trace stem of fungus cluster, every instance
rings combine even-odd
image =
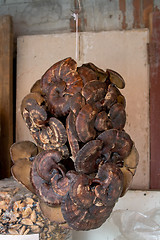
[[[61,166],[58,165],[57,169],[60,171],[64,179],[66,176],[66,175],[64,171]]]

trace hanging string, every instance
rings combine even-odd
[[[78,4],[79,8],[75,10],[76,11],[72,13],[73,18],[74,18],[76,25],[76,42],[75,57],[76,61],[80,60],[79,59],[79,33],[78,29],[79,21],[79,14],[81,10],[81,7],[80,0],[78,0]]]

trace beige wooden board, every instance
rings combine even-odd
[[[140,155],[140,162],[131,188],[140,189],[148,189],[149,185],[149,103],[149,78],[147,58],[148,29],[141,29],[143,30],[121,31],[114,31],[95,33],[80,33],[80,58],[78,62],[78,66],[85,62],[92,62],[103,69],[110,68],[120,73],[124,77],[126,84],[125,90],[121,90],[125,97],[127,102],[126,113],[127,111],[127,121],[125,129],[128,132],[135,143]],[[47,69],[55,62],[69,56],[75,58],[75,33],[67,33],[63,34],[43,35],[18,37],[17,74],[17,124],[16,131],[17,141],[27,139],[32,139],[27,128],[24,123],[20,114],[20,106],[22,98],[29,93],[30,88],[36,80],[38,80]]]

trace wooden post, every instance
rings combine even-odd
[[[152,13],[151,17],[150,32],[149,56],[150,70],[150,130],[151,152],[151,157],[150,178],[150,188],[153,189],[160,189],[160,26],[160,10],[156,10]]]
[[[10,166],[11,164],[9,150],[10,147],[13,142],[13,40],[12,25],[12,21],[10,16],[1,16],[0,19],[0,179],[11,176],[10,175]]]

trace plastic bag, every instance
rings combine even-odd
[[[118,227],[119,231],[121,234],[113,240],[160,240],[160,209],[154,209],[144,214],[137,212],[125,210],[118,210],[113,212],[112,215],[112,220],[114,224]]]

